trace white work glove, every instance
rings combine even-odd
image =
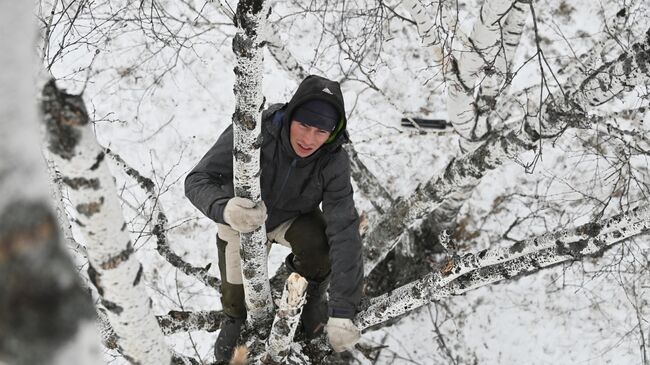
[[[256,204],[252,201],[246,198],[238,197],[232,197],[227,203],[224,209],[223,216],[225,222],[233,229],[241,233],[248,233],[253,231],[262,225],[266,219],[266,207],[263,200]]]
[[[329,342],[335,352],[342,352],[346,350],[351,350],[360,338],[360,331],[350,319],[330,317],[325,328]]]

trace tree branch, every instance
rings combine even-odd
[[[609,247],[634,237],[650,232],[650,206],[643,206],[602,221],[589,223],[573,229],[558,231],[519,242],[505,249],[488,249],[475,254],[467,254],[461,257],[455,257],[441,272],[433,272],[422,278],[371,300],[366,310],[358,314],[355,320],[361,328],[367,328],[408,312],[435,300],[440,300],[450,296],[459,295],[476,288],[524,274],[529,274],[563,262],[577,260],[589,255],[599,255]]]
[[[152,227],[152,233],[156,236],[157,240],[156,250],[167,262],[185,274],[195,278],[208,286],[220,292],[220,282],[219,278],[209,275],[209,270],[210,264],[206,267],[197,267],[193,266],[184,260],[173,251],[170,246],[167,237],[167,231],[166,226],[168,222],[158,195],[155,190],[155,185],[152,180],[144,176],[138,171],[131,167],[117,154],[107,148],[106,152],[118,166],[122,168],[128,176],[134,179],[145,192],[153,208],[152,217],[154,222],[150,223]]]

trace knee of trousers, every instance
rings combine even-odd
[[[217,240],[219,267],[221,278],[221,301],[224,313],[233,318],[245,318],[246,314],[245,299],[243,286],[241,283],[241,270],[239,262],[238,244],[237,247],[237,265],[229,264],[231,260],[226,259],[226,252],[227,246],[234,246],[217,236]],[[230,281],[235,281],[234,283]]]
[[[295,268],[298,273],[307,278],[313,280],[321,280],[328,276],[330,270],[329,245],[325,231],[326,225],[322,213],[318,210],[313,212],[299,216],[292,224],[285,234],[285,239],[290,243],[292,252],[294,254],[293,263]]]
[[[218,248],[218,261],[222,282],[227,282],[231,284],[242,284],[243,280],[241,272],[240,242],[239,233],[226,225],[218,224],[217,244]]]

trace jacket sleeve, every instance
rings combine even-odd
[[[221,135],[216,142],[187,176],[184,183],[186,197],[205,215],[209,218],[218,223],[225,223],[223,219],[223,211],[228,200],[234,196],[233,179],[233,136],[232,125],[230,125]]]
[[[329,239],[332,276],[329,294],[329,313],[331,317],[348,318],[353,318],[360,301],[362,293],[363,273],[362,247],[359,231],[359,218],[354,203],[350,175],[350,162],[346,150],[340,149],[323,169],[324,189],[322,206],[327,228],[326,233]]]

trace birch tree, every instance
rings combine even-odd
[[[422,98],[446,101],[446,115],[457,134],[461,149],[441,171],[431,172],[417,188],[397,199],[392,196],[399,182],[385,178],[387,174],[367,163],[372,159],[361,139],[349,149],[355,161],[355,182],[378,214],[365,237],[368,284],[390,292],[374,289],[355,320],[368,333],[432,303],[451,303],[451,298],[477,288],[559,267],[568,268],[571,262],[599,262],[618,247],[625,253],[630,242],[639,242],[643,249],[648,235],[647,180],[642,168],[649,147],[646,131],[640,123],[647,107],[648,51],[647,29],[630,26],[631,13],[644,7],[631,2],[605,22],[592,51],[572,58],[549,56],[539,24],[543,5],[521,1],[480,1],[473,14],[472,4],[405,2],[398,4],[364,2],[290,3],[276,5],[271,12],[273,19],[265,26],[268,4],[241,2],[235,12],[222,2],[213,13],[183,1],[182,10],[156,2],[120,8],[133,17],[106,16],[106,28],[97,25],[96,33],[117,36],[118,24],[144,31],[147,48],[144,64],[171,50],[177,62],[168,62],[151,77],[141,70],[115,67],[135,88],[146,82],[140,102],[163,90],[178,63],[190,68],[192,56],[209,64],[202,48],[193,46],[208,29],[218,29],[221,43],[234,39],[233,48],[237,57],[235,92],[238,101],[232,123],[243,132],[235,142],[236,148],[235,157],[253,162],[250,167],[236,167],[240,195],[259,201],[259,188],[253,185],[259,168],[255,153],[263,101],[260,77],[276,71],[296,82],[307,73],[325,73],[341,82],[348,95],[358,98],[351,105],[350,127],[360,122],[366,90],[401,116],[417,116],[413,101],[390,88],[403,80],[382,79],[391,46],[413,31],[421,37],[396,58],[407,64],[407,53],[421,51],[419,67],[434,70]],[[583,196],[583,200],[522,216],[511,205],[534,184],[527,183],[514,193],[501,191],[486,214],[470,207],[479,200],[493,174],[518,166],[532,175],[543,152],[564,147],[570,137],[580,141],[577,151],[590,156],[597,153],[609,165],[604,183],[610,195],[597,194],[575,186],[581,178],[556,176]],[[159,252],[169,264],[207,287],[218,287],[218,279],[209,274],[206,264],[197,265],[174,251],[173,229],[158,202],[164,188],[159,170],[150,172],[128,166],[129,159],[138,160],[124,147],[113,163],[126,171],[126,190],[135,197],[141,188],[152,207],[147,224]],[[298,361],[327,363],[342,359],[330,353],[322,339],[307,344],[281,324],[294,323],[299,311],[286,295],[270,338],[269,359],[287,361],[288,345]],[[53,37],[64,34],[64,41],[41,48],[48,66],[58,75],[57,66],[67,60],[66,52],[92,38],[91,33],[60,32],[84,24],[85,18],[102,19],[100,8],[76,3],[69,10],[42,18]],[[244,242],[242,257],[251,265],[249,280],[263,289],[247,293],[250,321],[258,340],[267,340],[273,308],[263,245],[251,253]],[[156,317],[164,335],[201,330],[215,332],[223,315],[218,310],[181,309]],[[377,265],[390,265],[389,254],[410,241],[411,248],[403,251],[399,267],[420,268],[384,286],[378,285]],[[536,63],[539,84],[513,93],[508,90],[522,67]],[[91,69],[110,48],[108,40],[87,68],[75,72],[88,82],[89,94],[103,95],[90,79],[103,80],[102,73]],[[629,295],[636,304],[641,355],[645,353],[643,292]],[[425,147],[441,140],[421,128],[414,133],[398,132]],[[263,42],[277,62],[278,70],[261,70]],[[383,348],[361,343],[354,357],[369,357]],[[301,21],[323,31],[316,39],[302,36]],[[527,192],[526,201],[541,207],[544,196],[538,190]],[[614,112],[596,109],[630,100],[633,107]],[[267,350],[260,342],[250,350],[250,359],[259,359]],[[490,219],[506,221],[501,230],[480,225]],[[102,149],[83,147],[84,156],[98,156]],[[458,25],[466,15],[475,17],[469,28]],[[122,251],[128,251],[127,238],[117,232]],[[521,48],[534,51],[529,57],[514,57]],[[148,327],[156,328],[153,313],[147,314]],[[437,237],[444,230],[450,230],[451,241]],[[182,358],[187,361],[204,361],[196,350],[196,356]],[[306,58],[302,42],[315,51]],[[106,113],[97,112],[95,122],[105,120]],[[554,62],[565,63],[560,77]],[[81,221],[93,233],[97,224]],[[199,68],[200,78],[208,79],[208,71]],[[140,271],[141,280],[147,280],[145,264]],[[101,111],[97,98],[89,104]],[[117,192],[104,193],[105,202]],[[368,123],[353,131],[362,134]],[[440,254],[430,256],[433,245]],[[264,243],[263,228],[257,239]],[[208,43],[218,50],[218,40]],[[577,215],[581,223],[572,224]]]
[[[39,152],[39,134],[32,76],[35,66],[32,40],[36,30],[29,3],[5,3],[0,4],[0,63],[6,71],[0,72],[0,133],[5,140],[0,147],[0,253],[0,363],[33,364],[37,363],[66,364],[79,361],[89,364],[101,364],[101,350],[96,330],[96,317],[90,297],[84,289],[63,244],[55,213],[50,202],[44,161]]]

